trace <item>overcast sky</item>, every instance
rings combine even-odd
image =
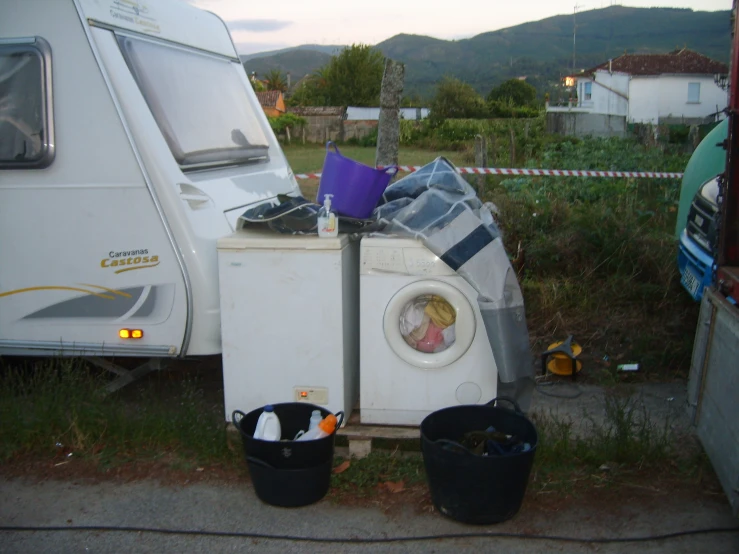
[[[377,0],[361,3],[356,0],[277,0],[271,1],[223,0],[187,0],[192,4],[216,13],[227,22],[241,54],[265,51],[304,44],[350,44],[354,43],[375,44],[400,33],[425,35],[443,39],[468,38],[478,34],[562,14],[573,14],[577,2],[577,12],[606,7],[616,2],[609,0],[456,0],[441,2],[426,0]],[[638,7],[675,7],[711,11],[731,9],[732,0],[630,0],[620,5]]]

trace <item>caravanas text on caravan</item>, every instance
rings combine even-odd
[[[152,264],[156,264],[160,261],[158,255],[148,255],[148,249],[140,249],[142,250],[122,251],[110,251],[107,258],[101,259],[100,266],[104,268],[111,267],[115,267],[127,265]]]

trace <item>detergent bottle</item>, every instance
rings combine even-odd
[[[336,237],[338,234],[338,217],[335,212],[331,210],[331,199],[334,194],[324,194],[324,204],[320,209],[317,216],[318,233],[319,237]]]
[[[313,429],[318,426],[318,424],[323,420],[320,410],[313,410],[310,420],[309,426],[309,430]]]
[[[296,439],[298,441],[319,439],[331,435],[334,431],[336,427],[337,421],[336,417],[332,414],[330,414],[322,419],[315,428],[311,429]]]
[[[281,438],[281,425],[278,417],[274,412],[274,408],[270,405],[265,405],[263,411],[260,415],[254,432],[253,438],[268,441],[279,441]]]

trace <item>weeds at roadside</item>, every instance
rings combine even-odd
[[[99,393],[106,377],[78,360],[50,360],[31,367],[21,368],[4,365],[0,377],[0,464],[22,459],[46,460],[53,463],[68,463],[69,458],[87,460],[103,471],[130,465],[153,463],[174,470],[191,471],[203,465],[217,464],[232,467],[243,466],[241,453],[228,450],[221,408],[206,404],[197,381],[185,378],[172,393],[170,402],[157,397],[156,391],[143,387],[141,397],[126,401],[116,395],[106,396]],[[577,422],[564,417],[535,413],[530,416],[538,431],[539,439],[529,489],[532,493],[584,491],[594,487],[617,487],[634,483],[638,477],[659,471],[659,475],[698,484],[710,471],[710,464],[695,441],[675,436],[666,422],[655,424],[636,398],[613,396],[604,400],[605,419],[602,423],[586,413]],[[372,497],[382,491],[391,493],[407,490],[417,493],[426,480],[421,452],[404,452],[397,448],[392,452],[375,450],[366,458],[349,460],[349,468],[332,476],[333,497]],[[336,455],[334,466],[348,460]]]
[[[588,416],[591,432],[586,440],[587,448],[584,460],[594,465],[606,461],[643,467],[650,465],[662,465],[674,456],[673,439],[669,427],[669,421],[665,420],[661,425],[651,420],[646,408],[636,397],[630,396],[621,398],[615,394],[606,394],[604,398],[605,424],[595,423],[592,416]]]
[[[423,466],[423,460],[420,453],[401,453],[397,450],[393,452],[374,451],[364,458],[358,459],[349,459],[350,465],[344,472],[332,476],[332,487],[341,492],[355,494],[359,496],[366,496],[376,492],[379,485],[389,482],[394,484],[398,483],[397,487],[405,487],[425,482],[425,474]],[[339,466],[347,460],[343,457],[336,455],[334,465]]]
[[[662,476],[688,481],[701,477],[707,466],[700,446],[688,438],[679,436],[671,429],[669,417],[661,422],[654,420],[637,396],[620,396],[614,392],[604,396],[604,417],[602,421],[596,420],[592,414],[583,413],[578,426],[572,418],[536,413],[531,417],[540,435],[531,487],[540,494],[556,491],[570,492],[585,485],[599,487],[614,487],[630,484],[636,476],[656,472]]]
[[[533,351],[544,351],[548,344],[572,334],[587,354],[610,357],[625,356],[640,363],[644,371],[631,379],[655,374],[661,378],[685,375],[689,366],[698,308],[680,285],[673,225],[680,185],[670,180],[636,180],[536,177],[489,179],[486,196],[498,206],[504,241],[508,252],[516,252],[520,244],[523,254],[516,267],[523,290]],[[675,170],[685,161],[681,157],[637,148],[613,150],[620,142],[612,140],[555,145],[541,155],[560,168],[577,167],[588,159],[588,151],[595,159],[590,167],[599,168],[609,159],[619,159],[618,169],[628,170],[646,166],[649,170]]]
[[[670,420],[656,421],[636,396],[626,396],[613,393],[605,395],[602,408],[605,416],[600,420],[584,412],[577,422],[570,417],[536,412],[529,416],[537,429],[539,437],[529,488],[533,494],[559,492],[566,493],[604,487],[637,486],[640,477],[658,472],[660,476],[686,482],[698,482],[710,467],[697,444],[674,433],[670,426]],[[333,476],[332,487],[343,493],[350,492],[357,496],[368,497],[377,494],[383,481],[402,482],[409,486],[426,480],[422,456],[396,452],[391,453],[374,451],[367,457],[359,460],[351,459],[348,470]],[[338,466],[346,460],[338,456],[334,466]]]
[[[0,378],[0,461],[4,462],[24,455],[56,457],[63,456],[91,460],[104,469],[139,460],[153,460],[166,457],[192,461],[222,462],[233,458],[226,444],[225,427],[220,414],[204,402],[202,392],[195,381],[185,380],[175,396],[177,403],[169,402],[157,397],[153,389],[144,387],[139,398],[133,402],[124,400],[118,395],[105,395],[102,391],[107,381],[105,374],[88,366],[80,359],[49,358],[31,365],[15,366],[2,362]]]

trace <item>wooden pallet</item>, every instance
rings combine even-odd
[[[356,458],[363,458],[370,454],[373,440],[406,441],[420,441],[420,430],[418,426],[386,426],[361,424],[358,410],[354,410],[347,422],[344,426],[337,430],[337,436],[345,438],[348,442],[350,456]]]
[[[360,423],[359,410],[354,410],[345,425],[336,431],[336,435],[343,438],[348,442],[349,456],[359,459],[365,457],[371,453],[373,440],[400,441],[415,441],[420,445],[420,428],[416,426],[405,426],[371,425]],[[228,423],[226,427],[227,431],[227,439],[231,449],[237,451],[241,449],[241,438],[233,423]]]

